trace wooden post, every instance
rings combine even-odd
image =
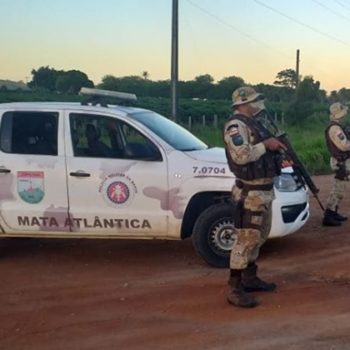
[[[213,125],[216,130],[218,126],[218,117],[215,113],[214,115],[214,118]]]
[[[299,72],[300,56],[300,51],[301,50],[297,49],[296,60],[296,90],[298,89],[299,85]]]
[[[206,117],[204,114],[202,117],[202,126],[205,127],[206,125]]]
[[[171,44],[171,116],[173,121],[176,121],[177,117],[178,107],[178,52],[178,0],[172,0],[172,21]]]
[[[192,126],[192,118],[190,115],[188,118],[188,129],[191,130]]]

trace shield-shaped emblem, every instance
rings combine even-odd
[[[35,204],[40,202],[43,198],[45,193],[44,190],[44,172],[40,171],[18,171],[17,174],[17,190],[19,195],[25,202]]]

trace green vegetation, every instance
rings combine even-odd
[[[330,158],[329,153],[326,147],[324,132],[326,125],[327,125],[328,115],[319,116],[319,119],[314,118],[312,123],[311,120],[301,128],[296,126],[285,128],[290,141],[295,150],[307,169],[312,174],[325,174],[330,172],[329,160]]]
[[[83,72],[76,70],[62,71],[64,70],[56,70],[47,66],[45,67],[41,67],[37,70],[33,69],[31,73],[33,77],[31,82],[28,83],[29,88],[38,89],[62,93],[77,94],[82,86],[89,87],[93,87],[94,85],[92,81],[88,79],[88,76]]]
[[[286,131],[292,144],[300,158],[304,163],[306,167],[311,174],[322,174],[330,172],[329,165],[329,156],[325,145],[324,136],[324,130],[328,120],[328,114],[325,110],[325,106],[319,105],[318,111],[299,124],[289,123],[280,126],[280,128]],[[188,129],[188,117],[191,116],[192,123],[191,132],[197,136],[210,146],[223,147],[222,132],[223,126],[230,113],[231,100],[202,100],[180,99],[180,108],[183,112],[183,116],[178,122]],[[49,92],[0,91],[0,103],[4,102],[29,101],[61,101],[78,102],[82,101],[82,97],[77,95],[67,94],[60,94]],[[170,98],[154,98],[146,97],[138,99],[137,106],[156,111],[162,115],[169,116],[170,112]],[[280,110],[287,108],[281,104],[275,103],[269,103],[269,109],[280,115]],[[217,126],[215,129],[213,115],[217,114]],[[207,125],[203,126],[203,115],[206,115],[205,121]]]
[[[295,126],[287,127],[283,130],[287,132],[288,138],[294,149],[310,174],[325,174],[330,173],[329,160],[329,154],[326,148],[324,137],[324,130],[327,123],[326,121],[322,122],[325,118],[322,117],[318,123],[301,128]],[[191,130],[196,135],[208,145],[213,146],[223,147],[222,133],[222,129],[214,129],[210,127],[203,128],[198,126]]]
[[[274,85],[260,84],[253,86],[257,91],[265,95],[268,108],[275,119],[288,134],[291,143],[311,174],[320,174],[329,172],[329,158],[324,139],[324,130],[328,120],[328,108],[331,103],[337,101],[345,103],[350,100],[350,89],[343,88],[338,91],[332,91],[329,95],[322,89],[319,81],[315,81],[312,76],[298,77],[293,69],[286,69],[278,72]],[[187,128],[208,144],[212,146],[223,146],[222,131],[225,121],[231,112],[231,97],[232,91],[241,86],[248,85],[242,78],[235,76],[225,77],[217,82],[208,74],[203,74],[189,81],[180,81],[178,85],[179,103],[177,122]],[[32,70],[32,80],[27,84],[31,91],[16,90],[6,85],[0,85],[0,102],[31,101],[57,101],[78,102],[84,99],[76,93],[83,87],[95,86],[85,73],[77,70],[64,71],[44,66]],[[139,97],[136,106],[155,111],[170,118],[171,109],[170,92],[170,80],[154,81],[150,80],[148,72],[144,71],[140,76],[117,77],[110,75],[105,76],[96,88],[135,93]]]

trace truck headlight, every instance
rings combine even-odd
[[[288,174],[284,173],[279,176],[274,178],[274,184],[277,189],[281,192],[293,192],[297,190],[299,188],[298,187],[292,175],[293,174]]]

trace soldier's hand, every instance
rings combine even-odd
[[[285,145],[276,138],[272,137],[263,141],[263,143],[266,149],[272,151],[285,150],[287,149]]]

